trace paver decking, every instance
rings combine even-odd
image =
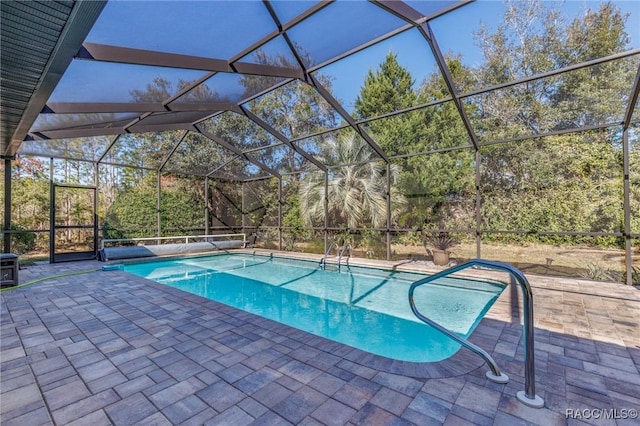
[[[362,352],[262,318],[119,271],[101,271],[99,261],[27,267],[20,271],[21,283],[57,274],[61,276],[1,293],[0,414],[1,425],[119,425],[142,424],[220,425],[277,424],[337,425],[348,424],[486,425],[639,424],[633,417],[640,409],[640,294],[636,288],[620,285],[533,277],[535,309],[536,393],[546,401],[543,410],[526,407],[514,397],[524,384],[522,336],[517,292],[506,290],[476,330],[471,338],[490,353],[511,380],[504,386],[487,381],[481,362],[465,361],[456,369],[445,363],[404,366],[374,360]],[[66,274],[94,270],[78,276]]]

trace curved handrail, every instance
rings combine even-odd
[[[349,249],[350,251],[349,257],[351,257],[351,245],[348,243],[346,243],[343,247],[343,248],[338,258],[338,268],[340,268],[341,262],[341,260],[344,255],[346,250]]]
[[[332,249],[336,243],[335,241],[332,241],[325,253],[322,259],[320,260],[319,265],[324,268],[324,267],[326,263],[326,259],[329,255]]]
[[[524,275],[520,270],[509,264],[502,262],[479,259],[473,259],[467,262],[457,265],[415,282],[411,286],[409,290],[409,302],[412,310],[419,319],[432,326],[483,358],[492,370],[486,374],[488,378],[499,383],[506,383],[505,375],[501,373],[494,360],[487,352],[465,339],[445,328],[421,314],[416,308],[413,296],[415,289],[419,286],[460,271],[475,266],[480,266],[507,272],[517,280],[523,292],[523,307],[524,317],[523,326],[525,337],[524,341],[525,357],[525,390],[517,393],[517,398],[526,405],[536,408],[544,407],[544,401],[535,392],[534,339],[533,308],[533,296],[530,284]]]

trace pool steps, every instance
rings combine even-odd
[[[352,254],[352,247],[349,243],[344,244],[340,253],[336,258],[337,260],[337,269],[339,270],[342,263],[342,259],[344,256],[346,251],[349,250],[348,258],[351,258]],[[326,260],[330,255],[331,251],[336,244],[334,240],[329,246],[319,264],[322,269],[326,269]],[[348,265],[348,259],[347,262]]]
[[[326,265],[326,260],[329,256],[332,250],[336,243],[335,241],[332,241],[321,260],[320,260],[319,264],[323,269]]]

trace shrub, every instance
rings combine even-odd
[[[24,227],[18,226],[20,225],[10,224],[10,230],[12,231],[11,242],[11,251],[17,254],[24,254],[34,250],[36,247],[36,234],[30,231],[26,231]]]

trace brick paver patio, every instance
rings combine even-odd
[[[543,409],[530,409],[514,397],[524,387],[522,335],[517,292],[506,290],[471,337],[492,355],[511,381],[502,386],[485,379],[486,366],[463,349],[450,361],[430,364],[394,363],[265,319],[119,271],[102,271],[99,261],[27,267],[20,271],[21,282],[62,274],[94,270],[84,274],[60,276],[1,293],[1,396],[0,419],[2,425],[156,425],[341,424],[392,425],[413,424],[489,425],[638,424],[639,420],[630,418],[640,409],[640,294],[636,288],[621,285],[532,277],[535,305],[536,393],[546,401]]]

